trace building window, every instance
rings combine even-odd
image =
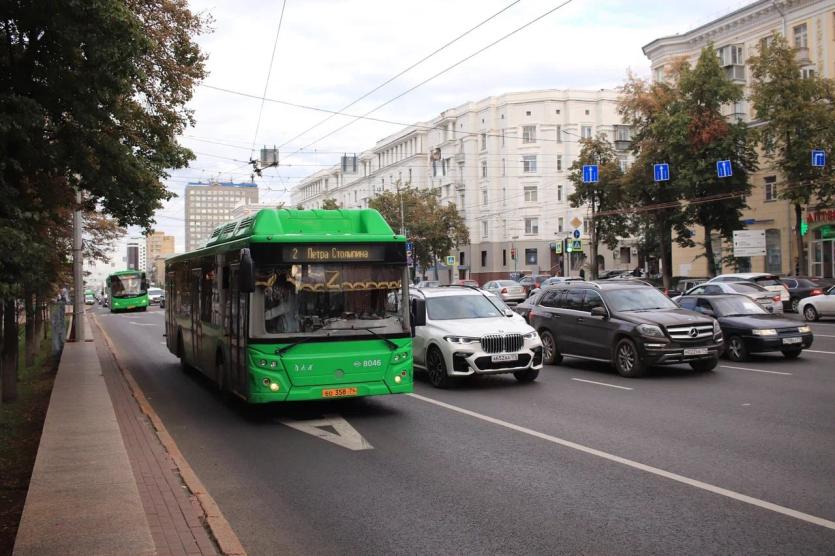
[[[561,125],[557,125],[556,128],[556,142],[561,144],[562,140],[562,132]]]
[[[588,115],[586,116],[590,115],[590,110],[586,109],[585,111],[585,115]]]
[[[539,233],[538,224],[538,218],[524,218],[525,226],[525,235],[535,235]]]
[[[807,24],[806,23],[793,27],[794,43],[795,48],[807,48],[808,46]]]
[[[482,191],[482,204],[484,205],[488,204],[488,191],[489,190],[485,189],[483,190]]]
[[[487,178],[488,177],[487,170],[487,162],[488,161],[485,160],[481,161],[481,167],[482,171],[481,173],[483,178]]]
[[[523,142],[527,144],[536,142],[536,126],[523,126],[522,130]]]
[[[764,178],[765,200],[767,202],[776,201],[778,197],[777,195],[777,191],[776,176],[768,176]]]
[[[529,265],[536,265],[538,261],[537,252],[537,248],[525,248],[525,263]]]
[[[813,78],[816,74],[816,72],[814,68],[808,67],[806,68],[801,68],[801,78],[804,79],[809,79]]]
[[[780,229],[768,229],[766,232],[766,264],[765,271],[771,273],[777,274],[782,272],[782,266],[780,233]]]
[[[462,266],[466,265],[465,258],[466,253],[462,251],[463,252],[459,252],[459,264]]]
[[[537,186],[524,186],[524,198],[525,202],[538,202],[538,190]]]
[[[619,263],[627,265],[631,263],[631,249],[628,247],[621,247],[619,255]]]
[[[660,66],[653,71],[653,80],[656,82],[663,82],[665,78],[664,66]]]
[[[432,175],[433,177],[437,177],[437,162],[436,160],[432,160]]]
[[[625,173],[628,171],[629,165],[628,158],[626,157],[619,157],[618,160],[619,167],[621,171]]]
[[[537,173],[537,155],[526,155],[521,158],[523,158],[523,172],[528,173]]]
[[[556,170],[558,171],[562,171],[563,163],[563,155],[557,153],[556,158]]]
[[[488,236],[488,222],[486,221],[482,221],[481,224],[481,232],[482,238],[487,238]]]
[[[450,160],[449,158],[446,158],[442,159],[442,176],[446,176],[447,174],[447,170]]]
[[[531,111],[526,111],[526,116],[531,116]]]
[[[556,109],[555,113],[559,115],[561,112],[561,110],[560,109]]]
[[[501,146],[504,147],[505,145],[505,131],[506,130],[502,129],[500,134],[501,138]]]
[[[481,149],[482,151],[486,151],[487,147],[487,135],[486,133],[482,133],[480,134],[481,142]]]
[[[506,162],[504,158],[501,161],[501,174],[502,176],[506,176]]]
[[[591,139],[592,137],[592,127],[590,126],[581,126],[581,137],[584,139]]]
[[[560,202],[563,200],[563,185],[557,185],[557,201]]]
[[[502,264],[503,266],[507,266],[507,253],[506,249],[502,249]]]
[[[564,217],[558,217],[558,232],[564,232]]]
[[[487,251],[482,249],[481,254],[481,267],[486,269],[487,265]]]
[[[717,55],[719,56],[721,65],[724,67],[738,65],[744,65],[745,62],[743,54],[743,47],[740,45],[728,45],[721,48],[717,49]]]

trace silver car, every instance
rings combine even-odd
[[[522,302],[527,298],[525,288],[517,282],[512,280],[495,280],[485,283],[482,289],[494,294],[505,302],[516,303]]]
[[[772,313],[779,314],[783,314],[783,305],[779,292],[771,291],[754,283],[740,281],[742,282],[706,282],[688,290],[684,295],[705,295],[728,294],[741,294],[750,298],[763,308]]]

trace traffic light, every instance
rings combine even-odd
[[[801,223],[800,232],[801,230],[801,235],[804,236],[807,234],[808,230],[808,223],[804,220],[802,220]]]
[[[516,251],[515,247],[512,247],[511,250],[511,259],[514,260],[516,259]]]

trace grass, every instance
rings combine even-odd
[[[26,496],[57,368],[57,358],[51,357],[51,340],[50,333],[44,341],[32,367],[25,367],[23,330],[21,330],[18,396],[17,401],[0,404],[0,555],[11,554]]]

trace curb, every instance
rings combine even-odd
[[[139,405],[141,410],[150,420],[160,441],[173,460],[183,481],[191,492],[196,496],[205,516],[210,533],[217,543],[222,553],[227,556],[246,556],[246,552],[237,536],[218,506],[178,448],[173,438],[168,432],[158,415],[148,402],[142,390],[128,369],[121,362],[113,342],[107,333],[100,325],[95,315],[91,313],[91,319],[95,324],[113,355],[117,367],[127,381],[133,395]]]

